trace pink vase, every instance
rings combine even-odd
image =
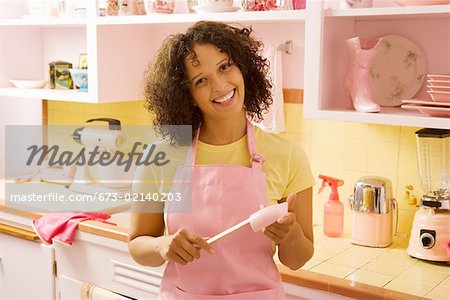
[[[374,40],[365,40],[358,37],[354,37],[345,41],[347,48],[349,60],[347,72],[345,77],[344,86],[345,91],[348,97],[352,100],[355,110],[359,112],[380,112],[380,106],[374,102],[373,94],[369,83],[370,73],[370,69],[372,62],[377,50],[382,44],[382,40],[381,38]]]

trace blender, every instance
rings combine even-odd
[[[407,250],[408,254],[414,257],[425,260],[446,262],[450,261],[450,254],[446,251],[450,242],[450,130],[425,128],[416,132],[417,150],[419,181],[420,186],[424,193],[420,200],[420,208],[415,214],[410,237],[409,244]]]

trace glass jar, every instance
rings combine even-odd
[[[150,13],[173,13],[175,4],[175,0],[146,0],[145,8],[147,12],[147,14]]]
[[[118,4],[119,8],[119,15],[123,16],[132,15],[145,15],[146,13],[145,11],[144,0],[119,0]]]
[[[106,15],[111,16],[117,16],[119,12],[119,1],[117,0],[107,0],[106,9]]]
[[[132,11],[133,1],[131,0],[118,0],[119,11],[119,15],[122,16],[132,15]]]
[[[145,15],[146,13],[145,9],[144,0],[134,0],[133,3],[131,10],[133,15]]]
[[[292,0],[242,0],[242,7],[244,11],[257,11],[278,10],[285,10],[292,9]]]
[[[190,13],[196,13],[194,9],[192,8],[195,6],[197,6],[198,2],[197,0],[188,0],[188,8]]]

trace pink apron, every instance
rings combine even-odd
[[[162,281],[160,293],[160,299],[181,299],[185,300],[214,299],[232,299],[261,300],[286,299],[280,276],[273,259],[270,240],[261,232],[253,232],[248,225],[236,232],[216,242],[213,246],[216,251],[212,254],[201,249],[201,257],[185,266],[171,262],[167,265]],[[177,169],[175,179],[182,179],[185,173],[192,172],[192,212],[184,213],[177,212],[165,214],[165,222],[169,234],[174,234],[179,228],[185,228],[204,237],[211,237],[247,218],[252,213],[259,209],[261,204],[267,206],[268,200],[265,175],[262,170],[263,157],[256,153],[253,127],[247,122],[247,137],[249,152],[252,158],[252,166],[248,167],[229,165],[195,165],[195,161],[187,164]],[[187,155],[195,159],[198,137],[198,132],[192,146],[192,155]]]

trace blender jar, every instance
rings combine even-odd
[[[419,182],[422,189],[425,194],[425,197],[431,200],[439,200],[450,199],[450,130],[425,128],[420,130],[416,131],[417,149],[418,166]]]

